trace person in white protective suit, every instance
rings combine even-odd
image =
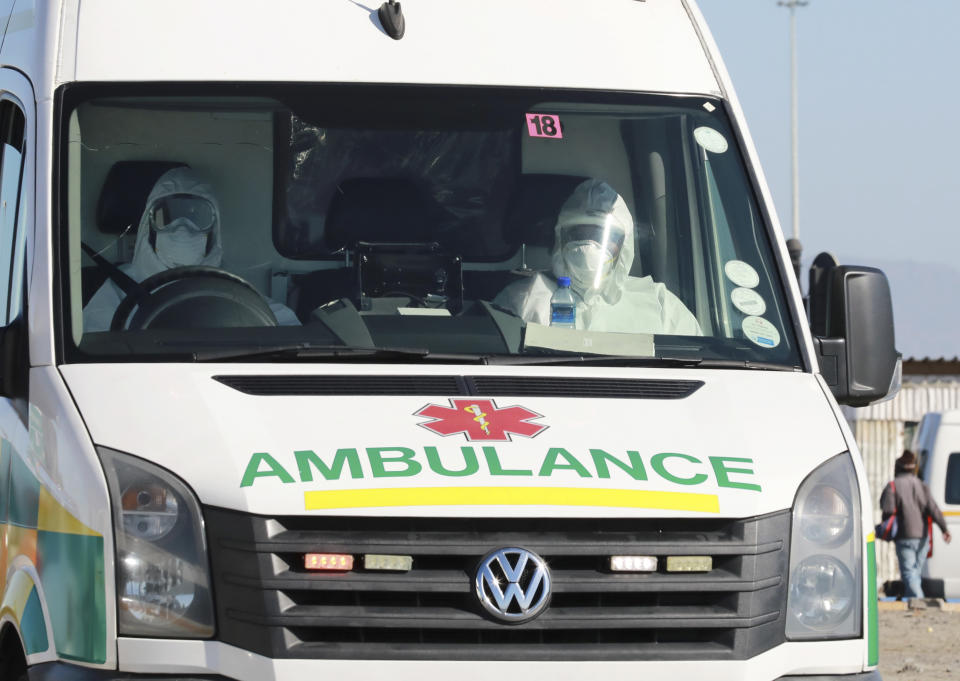
[[[220,267],[222,259],[221,226],[219,206],[210,186],[198,177],[194,171],[186,167],[178,167],[165,172],[156,182],[150,193],[139,224],[132,261],[119,269],[138,282],[171,268],[186,266]],[[113,316],[125,295],[116,283],[108,279],[94,295],[83,310],[84,332],[109,331]],[[265,298],[280,325],[300,325],[299,321],[293,311],[281,303]]]
[[[500,292],[492,303],[528,321],[544,325],[550,325],[550,301],[558,286],[556,278],[569,276],[576,303],[576,328],[593,331],[683,335],[703,335],[698,322],[678,297],[650,277],[630,277],[629,273],[635,257],[633,219],[623,198],[608,183],[590,178],[577,186],[561,208],[555,228],[555,239],[552,255],[552,277],[539,273],[528,279],[511,283]]]

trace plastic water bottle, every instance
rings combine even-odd
[[[575,300],[570,287],[570,277],[558,277],[558,287],[551,298],[550,305],[551,310],[550,325],[555,327],[570,328],[575,328],[576,306]]]

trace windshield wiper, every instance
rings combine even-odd
[[[500,356],[487,358],[489,364],[530,365],[598,365],[613,364],[622,366],[641,367],[721,368],[788,371],[796,371],[797,367],[779,364],[744,360],[664,357],[643,357],[628,355],[576,355],[554,356]]]
[[[212,362],[254,359],[273,360],[324,360],[337,359],[385,361],[414,361],[428,359],[432,361],[448,361],[484,363],[484,359],[481,355],[433,353],[424,348],[327,345],[315,345],[308,343],[297,343],[285,345],[253,345],[193,352],[193,360],[197,362]]]
[[[490,355],[447,353],[436,353],[424,348],[332,345],[318,345],[303,342],[283,345],[249,345],[192,352],[194,362],[214,362],[258,359],[266,361],[328,360],[414,362],[418,361],[520,366],[525,365],[590,366],[612,365],[638,367],[724,368],[787,371],[797,371],[796,367],[778,364],[740,360],[666,357],[642,357],[627,355]]]

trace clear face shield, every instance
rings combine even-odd
[[[574,222],[561,226],[560,234],[562,254],[572,278],[581,290],[598,290],[612,270],[620,255],[626,236],[625,229],[613,215],[608,213],[594,221]]]

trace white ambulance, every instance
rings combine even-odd
[[[0,344],[1,679],[180,679],[528,679],[878,679],[871,499],[856,446],[837,405],[875,402],[896,389],[898,364],[886,278],[868,267],[821,267],[808,317],[739,106],[703,20],[691,0],[573,2],[410,0],[376,6],[357,0],[220,1],[5,0],[0,55],[0,297],[5,305]]]

